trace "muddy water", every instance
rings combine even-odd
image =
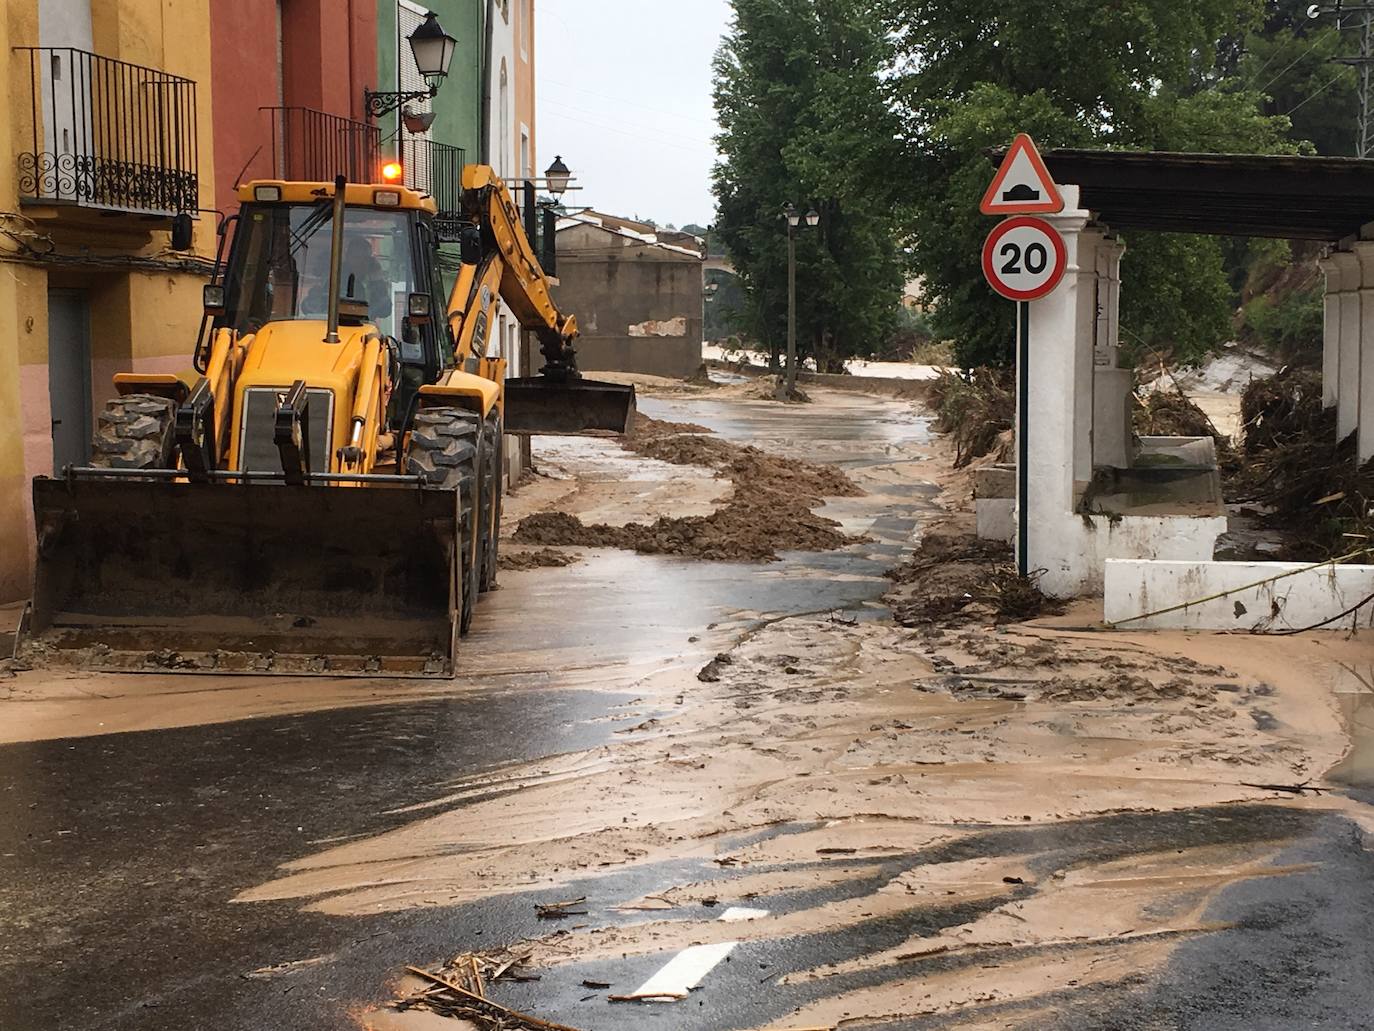
[[[703,423],[744,442],[757,432],[765,445],[781,452],[846,466],[871,493],[834,502],[822,509],[850,534],[871,540],[830,554],[784,552],[782,561],[763,565],[710,563],[639,556],[611,550],[587,550],[581,562],[565,568],[502,572],[500,590],[483,597],[452,682],[369,681],[364,679],[104,675],[26,672],[2,684],[8,703],[0,728],[0,742],[116,733],[357,706],[408,703],[463,692],[574,686],[603,690],[631,690],[647,674],[692,666],[760,620],[798,612],[872,609],[885,587],[881,574],[901,557],[935,489],[919,481],[929,437],[926,420],[909,404],[840,396],[816,405],[643,399],[645,414]],[[512,527],[524,508],[557,507],[613,523],[708,511],[727,487],[707,470],[671,465],[630,455],[611,440],[536,438],[535,455],[541,467],[562,479],[541,480],[507,503],[506,524]]]
[[[360,1005],[387,996],[386,978],[401,966],[475,940],[506,941],[542,931],[524,898],[495,899],[473,911],[453,909],[457,892],[414,897],[414,907],[341,918],[304,910],[298,899],[235,903],[300,861],[348,842],[368,843],[402,831],[470,783],[487,802],[520,786],[501,770],[556,765],[555,756],[587,754],[648,717],[633,700],[645,682],[681,676],[692,685],[702,658],[766,618],[793,613],[871,608],[885,586],[879,575],[905,546],[927,505],[928,489],[897,483],[899,464],[919,462],[925,424],[903,407],[844,404],[786,410],[771,431],[804,447],[814,422],[825,424],[830,456],[875,471],[871,497],[848,500],[835,516],[872,540],[829,555],[792,555],[765,565],[708,564],[595,550],[573,567],[502,574],[502,589],[484,598],[453,683],[316,679],[51,675],[31,670],[3,682],[0,760],[0,914],[8,931],[0,945],[0,1028],[343,1027]],[[643,465],[610,443],[538,444],[543,463],[578,478],[537,487],[576,491],[588,506],[618,506],[632,518],[652,518],[714,488],[686,469]],[[379,865],[362,880],[406,877]]]
[[[1331,782],[1349,787],[1366,802],[1374,803],[1374,660],[1366,663],[1344,662],[1328,668],[1350,739],[1349,751],[1339,764],[1330,771],[1328,778]]]

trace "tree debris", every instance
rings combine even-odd
[[[586,896],[573,899],[544,904],[536,904],[535,909],[539,919],[560,919],[574,915],[587,915],[588,911],[584,908],[573,908],[585,905]]]
[[[407,971],[432,983],[432,987],[393,1001],[393,1007],[402,1011],[419,1007],[441,1015],[468,1020],[483,1031],[578,1031],[565,1025],[552,1023],[501,1005],[474,992],[453,980],[420,968],[408,966]]]

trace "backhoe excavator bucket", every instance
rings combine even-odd
[[[573,435],[596,432],[627,433],[631,427],[635,412],[635,392],[633,386],[580,378],[564,380],[541,376],[505,379],[505,400],[504,425],[507,432],[518,434]]]
[[[407,486],[350,486],[84,478],[35,479],[34,500],[39,543],[34,598],[16,649],[21,659],[42,665],[121,671],[171,670],[208,672],[394,676],[447,676],[453,671],[460,594],[457,503],[455,491]]]

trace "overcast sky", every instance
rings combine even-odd
[[[586,189],[567,198],[570,204],[591,206],[621,216],[651,218],[660,224],[709,224],[715,215],[709,175],[715,158],[711,60],[731,16],[728,0],[536,0],[537,154],[540,172],[560,154]]]

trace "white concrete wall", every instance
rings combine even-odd
[[[1227,529],[1226,517],[1160,516],[1062,515],[1054,527],[1059,543],[1055,554],[1031,562],[1032,571],[1040,571],[1039,586],[1050,597],[1067,598],[1103,591],[1107,564],[1113,560],[1149,556],[1156,560],[1185,562],[1190,564],[1205,563],[1211,560],[1217,540]]]
[[[1265,632],[1308,627],[1345,611],[1374,593],[1374,565],[1340,565],[1311,570],[1304,564],[1268,562],[1210,562],[1107,560],[1105,572],[1104,616],[1108,623],[1124,623],[1124,629],[1175,629],[1256,631]],[[1374,603],[1361,609],[1358,615],[1344,618],[1332,628],[1374,627]],[[1143,620],[1135,617],[1228,591],[1237,592]],[[1249,586],[1282,573],[1297,573],[1260,586]]]

